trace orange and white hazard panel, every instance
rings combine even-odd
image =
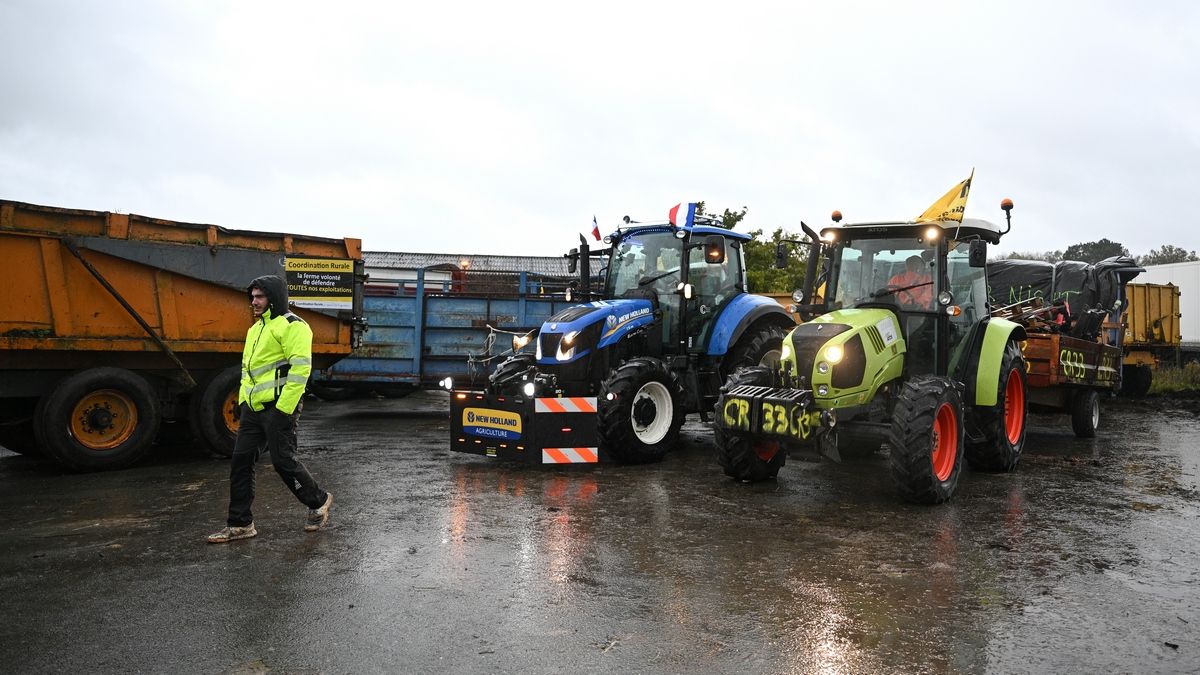
[[[542,464],[593,463],[598,463],[598,447],[576,447],[574,448],[543,448],[542,453]]]
[[[547,397],[535,399],[535,413],[597,413],[597,399],[593,397],[565,397],[561,398]]]

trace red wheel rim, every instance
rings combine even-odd
[[[765,442],[756,445],[754,448],[755,453],[759,459],[765,462],[770,462],[779,451],[781,445],[777,442]]]
[[[1004,409],[1005,419],[1005,429],[1008,440],[1011,445],[1016,445],[1020,440],[1025,420],[1025,391],[1016,368],[1010,371],[1006,385]]]
[[[957,456],[958,424],[953,407],[948,403],[943,403],[938,409],[935,417],[932,434],[932,467],[937,480],[945,482],[952,474]]]

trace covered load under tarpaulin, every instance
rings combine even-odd
[[[995,308],[1038,298],[1051,305],[1063,304],[1069,316],[1078,316],[1087,310],[1100,309],[1108,313],[1119,312],[1124,304],[1124,285],[1144,271],[1131,257],[1114,256],[1093,264],[1076,261],[1061,261],[1057,263],[1014,259],[989,262],[987,266],[987,277],[991,306]]]

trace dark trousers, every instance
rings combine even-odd
[[[268,449],[274,468],[294,495],[309,508],[318,508],[323,504],[327,496],[302,464],[296,459],[298,410],[290,416],[269,407],[256,413],[243,403],[240,410],[240,424],[231,463],[230,480],[230,502],[227,524],[232,527],[243,527],[253,522],[251,508],[255,493],[255,465],[264,447]]]

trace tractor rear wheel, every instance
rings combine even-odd
[[[1005,348],[1001,364],[996,406],[988,408],[977,408],[975,412],[975,424],[983,433],[985,440],[978,443],[969,443],[967,447],[967,458],[973,469],[997,471],[1012,471],[1017,467],[1025,441],[1028,404],[1027,396],[1026,363],[1020,348],[1016,343],[1010,341]]]
[[[1099,396],[1095,389],[1082,389],[1075,392],[1071,401],[1071,415],[1072,427],[1076,436],[1080,438],[1094,438],[1100,421]]]
[[[134,463],[150,450],[161,422],[157,395],[149,383],[141,376],[129,370],[109,367],[98,367],[75,373],[61,380],[52,392],[43,397],[39,403],[34,425],[39,444],[46,454],[68,468],[77,471],[90,471],[120,468]]]
[[[963,445],[962,402],[958,391],[947,379],[936,377],[917,377],[907,382],[901,387],[896,403],[888,441],[893,479],[901,496],[907,501],[924,504],[938,504],[952,498],[962,471]]]
[[[763,440],[728,432],[719,426],[714,425],[716,457],[725,474],[743,482],[757,482],[776,477],[780,469],[786,462],[787,450],[779,440]],[[769,366],[738,369],[730,378],[722,389],[722,393],[739,386],[746,385],[768,386],[771,380]],[[718,407],[713,414],[718,417],[724,413]]]
[[[530,353],[518,353],[501,362],[489,376],[488,380],[490,388],[495,394],[515,394],[521,383],[520,376],[536,363],[535,355]]]
[[[782,341],[786,333],[780,326],[767,325],[751,329],[744,334],[729,352],[722,363],[722,373],[726,378],[733,374],[740,368],[751,368],[759,366],[779,367],[782,350]]]
[[[622,463],[644,463],[658,461],[677,444],[685,415],[681,388],[673,376],[661,361],[651,358],[633,358],[618,366],[601,385],[598,400],[599,445],[609,454]]]

